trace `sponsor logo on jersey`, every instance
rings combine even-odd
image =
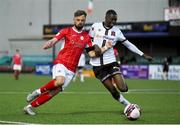
[[[103,36],[101,35],[97,35],[94,37],[99,38],[103,38]]]
[[[111,36],[104,35],[103,38],[106,39],[110,40],[114,40],[114,37],[109,37]]]

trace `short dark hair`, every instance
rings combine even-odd
[[[80,16],[84,15],[86,18],[87,14],[84,10],[78,10],[74,13],[74,17]]]
[[[106,12],[106,16],[109,15],[114,14],[112,15],[117,15],[116,11],[112,9],[111,9]]]

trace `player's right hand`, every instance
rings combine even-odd
[[[50,40],[48,41],[44,44],[43,49],[48,49],[52,47],[53,45],[53,41]]]

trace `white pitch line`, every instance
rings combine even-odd
[[[180,90],[176,89],[132,89],[130,90],[126,93],[124,94],[180,94]],[[105,91],[92,91],[82,92],[70,91],[68,92],[62,92],[62,94],[85,94],[92,95],[105,94],[109,94],[109,92]],[[15,95],[22,94],[27,94],[31,92],[27,92],[23,91],[25,92],[19,92],[7,91],[5,92],[0,92],[0,95],[13,95],[17,94]]]
[[[21,122],[9,121],[1,121],[0,119],[0,124],[13,124],[26,125],[36,125],[38,124],[29,123]]]

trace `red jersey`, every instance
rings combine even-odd
[[[16,64],[20,65],[21,63],[21,55],[17,53],[13,56],[13,63]]]
[[[118,56],[118,50],[115,48],[113,48],[114,52],[114,55],[117,56]]]
[[[54,61],[54,64],[62,63],[65,67],[73,72],[75,72],[77,66],[79,61],[79,59],[83,51],[86,47],[91,47],[92,45],[91,39],[87,32],[84,31],[80,32],[76,31],[73,27],[68,27],[70,28],[65,28],[58,32],[55,37],[56,38],[59,40],[63,38],[64,38],[65,42],[64,44],[64,48],[61,50],[60,51],[57,57]]]

